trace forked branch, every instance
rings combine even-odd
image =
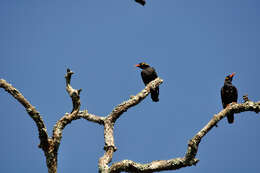
[[[245,103],[237,104],[239,103],[233,103],[229,106],[217,114],[213,116],[213,118],[209,121],[207,125],[200,130],[189,142],[188,144],[188,148],[184,157],[182,158],[178,158],[167,160],[162,160],[154,161],[150,163],[144,164],[137,163],[133,161],[129,160],[124,160],[119,162],[113,163],[109,169],[108,173],[130,172],[146,173],[163,171],[168,170],[174,170],[189,166],[196,165],[199,161],[196,157],[198,150],[199,144],[203,137],[222,119],[228,114],[232,112],[235,113],[240,113],[248,111],[252,111],[257,113],[260,112],[260,101],[258,102],[253,102],[249,100],[247,96],[244,96]]]
[[[107,173],[109,168],[108,165],[111,161],[113,156],[113,154],[117,149],[114,143],[114,124],[119,117],[130,108],[136,105],[142,101],[144,99],[145,99],[150,92],[150,90],[155,88],[160,85],[163,81],[162,79],[158,78],[156,78],[156,79],[152,81],[140,92],[135,96],[130,96],[132,97],[128,100],[123,102],[115,107],[111,113],[107,116],[104,122],[104,133],[105,145],[104,147],[105,153],[99,160],[99,172],[103,172]]]
[[[72,74],[75,74],[69,69],[67,69],[67,72],[65,76],[66,82],[66,90],[71,98],[72,99],[73,107],[72,111],[70,114],[66,113],[55,125],[53,129],[53,137],[54,145],[55,149],[54,150],[58,151],[58,147],[59,147],[62,136],[62,132],[65,127],[74,120],[81,118],[82,117],[77,116],[79,112],[80,106],[80,95],[81,89],[77,90],[73,88],[72,87],[70,84]]]
[[[233,113],[239,113],[248,111],[252,111],[258,113],[260,110],[260,102],[253,102],[249,100],[247,96],[243,97],[245,102],[240,104],[236,103],[231,104],[213,117],[189,142],[186,153],[183,157],[166,160],[158,160],[143,164],[129,160],[125,160],[114,163],[109,167],[108,165],[111,161],[114,153],[117,149],[114,140],[114,125],[119,117],[130,108],[136,105],[146,98],[150,91],[160,85],[163,81],[162,79],[158,78],[152,81],[140,92],[136,96],[131,96],[129,100],[123,102],[115,107],[109,115],[105,117],[101,117],[93,114],[89,114],[87,110],[79,111],[80,107],[80,95],[81,89],[77,90],[72,88],[70,83],[73,72],[68,69],[65,76],[66,80],[66,89],[72,100],[73,108],[71,113],[67,113],[59,120],[58,120],[53,129],[53,136],[49,138],[42,118],[39,113],[24,97],[18,90],[4,80],[0,78],[0,88],[4,89],[23,105],[30,116],[34,121],[38,128],[40,143],[39,147],[42,148],[45,154],[48,170],[49,173],[57,173],[57,155],[62,136],[62,132],[65,127],[74,120],[83,118],[89,121],[104,125],[104,136],[105,144],[104,148],[105,152],[103,156],[99,160],[98,166],[100,173],[109,173],[130,172],[147,173],[178,169],[189,166],[196,165],[199,161],[196,157],[200,142],[205,135],[222,119],[228,114]]]
[[[87,110],[79,111],[80,107],[80,96],[81,89],[77,90],[72,88],[70,83],[73,72],[67,68],[67,72],[65,76],[66,82],[66,89],[72,100],[73,108],[71,113],[66,113],[55,125],[53,129],[53,137],[48,137],[47,131],[42,118],[39,113],[24,97],[18,90],[4,80],[0,78],[0,88],[4,89],[23,105],[30,116],[36,124],[38,128],[39,133],[40,143],[39,147],[43,150],[46,158],[46,162],[48,169],[49,173],[57,173],[57,155],[62,136],[62,132],[65,127],[74,120],[78,119],[83,118],[89,121],[97,123],[103,125],[105,118],[96,115],[90,114]]]

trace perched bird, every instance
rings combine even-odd
[[[237,88],[233,85],[232,84],[232,80],[235,73],[233,73],[225,77],[224,85],[221,89],[221,96],[223,108],[226,108],[229,104],[233,102],[237,102],[238,97],[238,93]],[[228,123],[230,123],[230,124],[234,122],[234,113],[232,113],[227,115]]]
[[[156,72],[154,68],[149,66],[147,63],[142,62],[136,65],[136,67],[138,67],[142,69],[141,74],[142,79],[145,85],[146,85],[150,82],[157,78],[158,77]],[[154,102],[158,102],[159,100],[159,86],[154,89],[156,90],[151,90],[151,97]]]
[[[134,1],[144,6],[146,3],[146,1],[144,0],[136,0]]]

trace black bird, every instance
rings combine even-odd
[[[136,0],[134,1],[144,6],[146,3],[146,1],[144,0]]]
[[[147,63],[142,62],[136,65],[136,67],[138,67],[142,69],[141,74],[142,79],[145,85],[146,85],[150,82],[157,78],[158,77],[156,72],[154,68],[149,66]],[[159,86],[154,89],[156,90],[151,90],[151,97],[154,102],[158,102],[159,100]]]
[[[223,108],[226,108],[229,104],[233,102],[237,102],[238,97],[238,93],[237,88],[233,85],[232,84],[232,80],[235,73],[233,73],[225,77],[224,85],[221,89],[221,96]],[[232,113],[227,115],[228,123],[230,123],[230,124],[234,122],[234,113]]]

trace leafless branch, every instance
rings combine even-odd
[[[142,101],[142,100],[146,98],[146,97],[150,92],[151,89],[155,89],[158,86],[163,83],[163,80],[159,78],[156,78],[156,79],[152,81],[140,92],[135,96],[130,96],[132,97],[128,100],[123,102],[115,107],[112,112],[108,115],[107,119],[111,119],[112,122],[114,122],[125,112],[130,108],[136,105]]]
[[[119,117],[130,108],[136,105],[142,101],[150,92],[150,90],[155,88],[160,85],[163,81],[162,79],[158,78],[149,83],[145,88],[135,96],[130,96],[132,97],[128,100],[123,102],[115,107],[111,113],[107,116],[104,122],[104,133],[105,145],[104,147],[105,153],[99,160],[99,172],[107,172],[108,168],[109,168],[108,165],[111,161],[113,156],[113,154],[117,149],[114,143],[114,124]]]
[[[244,96],[245,103],[237,104],[239,103],[233,103],[229,106],[217,114],[213,116],[213,117],[208,123],[205,127],[204,127],[189,141],[188,148],[184,157],[182,158],[178,158],[167,160],[162,160],[154,161],[150,163],[144,164],[137,163],[130,160],[124,160],[119,162],[113,163],[109,169],[108,173],[118,173],[123,171],[126,172],[131,172],[146,173],[163,171],[168,170],[174,170],[189,166],[195,165],[197,164],[199,160],[194,157],[197,155],[199,144],[203,137],[222,119],[228,114],[232,112],[235,113],[240,113],[248,111],[252,111],[257,113],[260,112],[260,102],[253,102],[249,100],[247,96]]]
[[[42,118],[40,114],[36,109],[36,108],[32,106],[28,100],[15,88],[10,84],[5,81],[4,79],[0,79],[0,88],[2,88],[10,94],[19,102],[23,105],[30,117],[33,119],[37,126],[39,135],[40,143],[39,147],[43,149],[43,150],[47,150],[48,146],[48,136],[46,128]]]
[[[242,112],[251,111],[258,113],[260,110],[260,102],[254,102],[248,99],[247,95],[243,96],[244,102],[240,104],[236,103],[231,104],[213,117],[189,142],[187,150],[184,157],[165,160],[158,160],[143,164],[129,160],[125,160],[114,163],[109,167],[108,165],[111,161],[114,153],[117,149],[114,140],[114,125],[117,119],[130,108],[141,102],[150,92],[150,90],[155,88],[160,85],[163,81],[162,79],[158,78],[151,82],[140,92],[136,96],[131,96],[129,100],[123,102],[115,107],[107,117],[102,117],[88,113],[88,110],[80,111],[80,95],[81,89],[77,90],[72,88],[70,83],[73,72],[68,69],[65,77],[66,79],[66,89],[72,100],[73,108],[71,113],[67,113],[59,120],[58,120],[53,129],[53,136],[49,138],[43,121],[39,113],[24,97],[18,90],[4,80],[0,78],[0,88],[4,89],[23,105],[30,116],[35,122],[38,128],[40,141],[39,147],[42,148],[45,154],[49,173],[57,173],[57,155],[62,136],[62,132],[65,127],[74,120],[83,118],[89,121],[104,125],[104,136],[105,144],[104,148],[105,152],[103,156],[99,160],[98,166],[100,173],[110,173],[129,172],[148,173],[169,170],[174,170],[189,166],[196,165],[200,161],[196,158],[200,142],[205,135],[222,119],[228,114],[233,113],[237,114]]]
[[[69,69],[67,69],[67,72],[65,76],[66,82],[66,89],[72,100],[73,105],[73,109],[71,113],[69,115],[68,113],[63,116],[55,125],[53,129],[53,134],[54,146],[57,148],[55,149],[57,152],[62,136],[62,131],[65,127],[67,125],[72,122],[72,121],[80,118],[78,115],[80,107],[80,95],[81,89],[77,90],[72,88],[72,87],[70,84],[72,74],[75,74]]]
[[[40,143],[39,147],[42,148],[46,157],[46,161],[49,173],[57,173],[57,155],[62,136],[62,132],[65,127],[74,120],[78,119],[83,118],[89,121],[104,125],[105,117],[101,117],[93,114],[89,114],[87,110],[79,111],[80,107],[80,96],[81,89],[77,90],[72,88],[70,83],[72,74],[75,74],[68,68],[65,76],[66,82],[66,89],[72,100],[73,108],[71,113],[66,113],[55,125],[53,129],[53,135],[50,139],[48,136],[47,131],[42,118],[39,113],[24,97],[19,91],[10,84],[5,81],[4,79],[0,79],[0,88],[4,89],[23,105],[30,116],[35,122],[38,128],[39,133]]]
[[[83,118],[89,121],[97,123],[101,125],[104,125],[105,117],[98,116],[93,114],[88,113],[88,111],[86,110],[82,110],[84,111],[79,111],[77,116],[80,118]]]
[[[134,162],[130,160],[125,160],[112,164],[112,165],[109,169],[109,173],[119,173],[124,171],[125,172],[133,172],[148,173],[157,172],[165,170],[174,170],[189,166],[196,164],[199,161],[196,159],[192,160],[194,161],[186,162],[185,158],[174,158],[176,159],[164,160],[160,160],[154,161],[150,163],[144,164]]]

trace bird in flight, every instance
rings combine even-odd
[[[156,72],[154,68],[149,66],[147,63],[143,62],[140,63],[135,66],[138,67],[142,69],[141,74],[142,79],[145,85],[146,85],[150,82],[157,78],[158,77]],[[151,90],[151,97],[154,102],[158,102],[159,100],[159,86],[157,87],[153,90],[152,88]]]
[[[144,6],[146,3],[146,1],[144,0],[136,0],[134,1]]]
[[[233,73],[225,77],[224,85],[221,89],[221,96],[223,108],[226,108],[229,104],[233,102],[237,102],[238,97],[238,93],[237,88],[233,85],[232,84],[232,80],[235,74],[236,73]],[[234,122],[234,113],[230,113],[232,114],[228,114],[227,117],[228,123],[230,123],[230,124]]]

